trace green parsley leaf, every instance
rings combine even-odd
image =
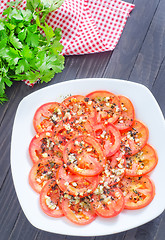
[[[25,40],[27,32],[26,29],[22,29],[18,34],[18,39],[22,42]]]
[[[4,27],[4,23],[2,22],[0,22],[0,31],[6,29]]]
[[[18,49],[23,47],[22,43],[21,43],[17,37],[16,38],[12,32],[10,36],[9,35],[9,39],[10,43],[15,47],[13,48],[18,48]]]
[[[64,0],[51,0],[47,1],[41,0],[27,0],[27,8],[20,11],[19,6],[22,1],[17,0],[9,3],[7,8],[3,12],[3,18],[0,18],[0,103],[7,101],[7,97],[5,93],[6,87],[11,87],[14,81],[29,80],[32,84],[38,81],[42,82],[49,82],[54,77],[55,73],[61,72],[64,67],[64,58],[61,54],[63,47],[60,42],[61,36],[61,30],[59,29],[53,30],[52,27],[43,21],[48,13],[61,5]],[[44,34],[42,35],[39,29],[43,30]]]

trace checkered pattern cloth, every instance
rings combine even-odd
[[[125,25],[128,17],[130,13],[133,9],[135,5],[119,0],[66,0],[63,4],[57,11],[50,13],[46,19],[47,23],[54,28],[59,27],[62,29],[62,37],[61,42],[64,47],[62,54],[65,55],[74,55],[92,53],[96,52],[111,51],[115,48],[119,40]],[[0,16],[6,7],[6,2],[11,0],[0,0]],[[26,1],[23,1],[20,7],[23,8],[26,6]]]

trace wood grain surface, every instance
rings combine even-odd
[[[143,84],[149,88],[158,102],[164,115],[165,115],[165,0],[137,0],[133,1],[129,0],[135,4],[135,8],[132,12],[128,20],[118,44],[113,52],[108,52],[77,56],[66,56],[65,67],[62,73],[56,75],[49,84],[37,84],[32,88],[27,86],[23,83],[14,83],[13,87],[7,89],[7,94],[9,98],[8,102],[0,106],[0,240],[65,240],[83,240],[87,239],[92,240],[165,240],[165,212],[155,219],[146,224],[128,231],[116,234],[99,237],[76,237],[54,234],[42,231],[37,229],[30,224],[26,218],[21,208],[17,198],[13,183],[10,166],[10,148],[12,128],[16,111],[19,103],[24,97],[33,92],[46,86],[60,82],[81,78],[93,78],[97,77],[122,79]]]

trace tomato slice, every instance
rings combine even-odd
[[[67,142],[73,138],[82,134],[85,135],[93,135],[93,129],[89,121],[88,120],[84,120],[81,118],[76,118],[78,117],[67,120],[60,122],[59,126],[55,128],[54,133],[54,140],[56,145],[63,151],[64,148]]]
[[[107,157],[111,156],[117,152],[119,150],[120,146],[121,139],[121,135],[119,131],[114,125],[109,123],[110,124],[103,125],[105,124],[98,124],[94,126],[95,137],[99,142],[102,145],[104,153],[106,156]]]
[[[53,139],[53,132],[49,131],[45,131],[47,132],[42,132],[35,135],[31,141],[29,147],[29,153],[31,158],[33,162],[34,163],[43,160],[47,158],[51,159],[51,157],[54,158],[54,156],[59,157],[57,158],[62,159],[62,152],[56,147],[54,142]]]
[[[64,109],[60,103],[56,102],[51,102],[44,104],[38,108],[34,115],[33,122],[34,129],[35,129],[37,133],[44,131],[49,131],[53,130],[53,127],[57,125],[62,119],[64,115]]]
[[[85,225],[90,223],[95,219],[97,215],[96,215],[91,207],[91,205],[89,200],[87,197],[83,198],[76,197],[76,198],[67,194],[64,194],[64,197],[62,201],[62,209],[65,216],[72,222],[79,225]]]
[[[84,197],[92,193],[96,188],[98,184],[99,180],[99,176],[89,177],[87,177],[79,176],[68,171],[62,165],[57,172],[56,180],[57,178],[58,185],[62,191],[71,195],[80,197]]]
[[[116,184],[124,177],[126,165],[126,161],[125,157],[119,150],[116,154],[108,158],[104,169],[101,175],[100,183],[104,184],[106,186],[111,186]]]
[[[123,96],[119,95],[121,96],[118,96],[119,102],[120,100],[121,110],[121,116],[119,116],[118,120],[113,124],[121,131],[127,130],[128,129],[132,126],[135,116],[135,112],[134,107],[131,101],[127,97]]]
[[[136,120],[135,120],[130,130],[123,133],[121,139],[121,152],[122,150],[124,154],[125,153],[126,156],[133,155],[137,153],[144,147],[148,140],[149,134],[148,128],[142,123],[140,121]]]
[[[43,162],[36,162],[31,169],[30,173],[29,174],[29,183],[33,190],[39,193],[40,193],[43,187],[49,179],[55,178],[56,176],[56,172],[59,167],[63,164],[63,162],[57,158],[54,157],[54,159],[46,160],[41,161]]]
[[[76,116],[84,118],[89,120],[94,118],[96,114],[95,107],[94,109],[93,101],[91,99],[81,95],[74,95],[65,99],[62,103],[62,104],[66,106],[66,108],[70,110],[70,113],[72,117]]]
[[[131,210],[138,209],[142,208],[146,206],[153,200],[155,193],[155,188],[153,183],[150,178],[146,175],[145,176],[135,177],[125,177],[120,181],[118,185],[119,187],[122,191],[124,196],[125,202],[125,209],[129,209]]]
[[[97,175],[102,172],[104,166],[105,166],[106,161],[101,145],[93,138],[94,137],[81,135],[69,141],[66,145],[63,152],[63,158],[68,167],[73,173],[84,176],[93,176]]]
[[[124,206],[124,198],[122,193],[120,189],[118,188],[107,188],[102,185],[99,185],[92,196],[92,201],[91,203],[94,210],[96,214],[102,217],[107,218],[114,217],[120,213],[123,210]]]
[[[41,191],[40,196],[40,205],[44,213],[48,215],[49,216],[54,217],[56,218],[61,217],[64,215],[61,207],[60,198],[60,194],[61,196],[60,190],[57,184],[55,179],[50,179],[44,186]]]
[[[110,123],[114,123],[119,117],[121,113],[121,109],[120,104],[118,97],[114,94],[110,92],[106,91],[95,91],[90,93],[85,97],[88,97],[92,99],[94,103],[94,106],[97,112],[96,121],[98,123],[102,122],[106,123],[106,122]]]
[[[127,158],[126,159],[126,176],[140,176],[148,173],[152,171],[156,166],[158,162],[158,157],[156,152],[153,147],[148,144],[146,144],[142,150],[136,154]]]

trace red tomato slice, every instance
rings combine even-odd
[[[50,103],[43,104],[43,105],[39,107],[35,113],[33,120],[33,124],[34,128],[35,129],[37,133],[44,131],[49,131],[53,130],[53,127],[57,125],[62,119],[64,115],[63,110],[63,108],[61,104],[56,102],[48,102]]]
[[[79,225],[85,225],[90,223],[95,219],[97,215],[94,212],[92,208],[91,210],[91,205],[88,198],[82,198],[74,197],[67,195],[64,194],[64,197],[62,201],[62,209],[65,216],[72,222]]]
[[[51,157],[54,158],[54,156],[59,157],[57,158],[62,159],[62,152],[56,147],[52,137],[53,133],[54,132],[47,131],[46,132],[42,132],[35,135],[31,141],[29,147],[29,153],[31,158],[33,162],[34,163],[43,160],[47,158],[51,159]]]
[[[106,156],[107,157],[111,156],[117,152],[119,150],[121,141],[121,135],[119,131],[114,125],[109,123],[109,124],[106,125],[100,124],[94,126],[95,137],[99,142],[102,145],[104,153]]]
[[[98,191],[96,191],[95,190],[96,194],[94,193],[92,196],[92,201],[91,203],[94,210],[96,214],[102,217],[107,218],[114,217],[120,213],[123,210],[124,206],[124,198],[122,193],[120,189],[116,188],[114,188],[112,189],[103,187],[103,185],[99,185],[97,189],[96,190],[98,189]],[[97,193],[98,192],[98,195]]]
[[[134,107],[132,103],[129,99],[124,96],[118,96],[119,102],[120,100],[121,110],[121,116],[119,116],[118,120],[113,124],[121,131],[129,129],[132,125],[135,117],[135,112]]]
[[[122,150],[124,154],[125,153],[126,156],[133,155],[137,153],[144,147],[148,140],[149,134],[148,128],[142,123],[140,121],[136,120],[135,120],[130,130],[123,133],[121,139],[121,152]]]
[[[84,96],[80,95],[73,95],[75,96],[71,96],[65,99],[62,103],[63,104],[67,107],[66,108],[70,110],[70,113],[72,117],[76,116],[84,118],[89,120],[95,117],[96,113],[96,112],[94,108],[93,101],[90,99]]]
[[[93,176],[97,175],[102,172],[104,166],[105,166],[106,161],[101,145],[93,138],[94,137],[81,135],[69,141],[66,145],[64,149],[63,156],[64,161],[67,165],[68,167],[73,173],[84,176]]]
[[[55,128],[54,133],[54,140],[56,145],[63,151],[64,148],[67,142],[73,138],[82,134],[85,135],[93,135],[93,129],[88,120],[84,120],[81,118],[72,118],[72,119],[64,121],[61,122],[58,127]]]
[[[96,121],[98,123],[102,122],[113,123],[118,119],[121,113],[121,109],[118,97],[114,94],[110,92],[106,91],[95,91],[90,93],[86,96],[92,99],[94,103],[94,106],[97,112]]]
[[[106,163],[105,168],[101,174],[101,176],[100,183],[104,184],[106,186],[111,186],[116,184],[124,177],[126,164],[126,160],[122,153],[119,150],[116,154],[108,158]]]
[[[29,174],[29,183],[32,188],[37,192],[40,193],[43,187],[49,179],[55,178],[56,176],[56,172],[59,167],[63,164],[63,162],[57,158],[53,158],[55,159],[47,160],[43,160],[42,162],[38,162],[34,164]]]
[[[62,191],[71,195],[80,197],[84,197],[92,193],[96,188],[98,184],[99,180],[99,176],[89,177],[87,177],[79,176],[68,171],[62,165],[57,172],[56,180],[57,178],[58,185]]]
[[[126,159],[126,176],[140,176],[146,174],[150,172],[156,167],[158,160],[157,154],[155,150],[148,144],[146,144],[142,150],[135,155],[131,156],[127,158]]]
[[[64,215],[62,209],[61,210],[60,197],[60,190],[57,184],[55,179],[50,179],[44,186],[41,191],[40,196],[40,205],[44,213],[52,217],[59,218],[57,217],[61,217]]]
[[[125,209],[129,209],[131,210],[138,209],[142,208],[146,206],[153,200],[155,193],[155,188],[153,183],[150,178],[146,175],[145,176],[135,177],[125,177],[120,181],[118,185],[121,190],[122,190],[125,200]]]

